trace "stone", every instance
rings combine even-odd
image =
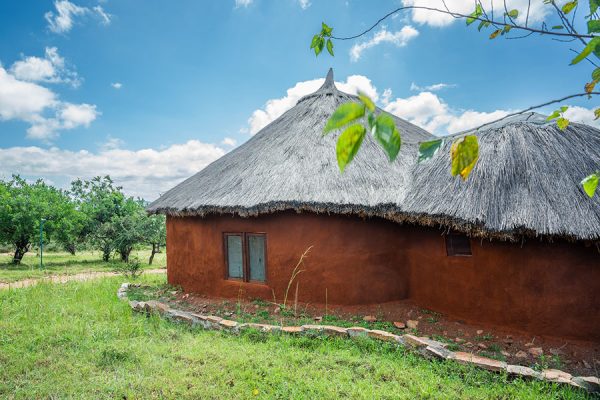
[[[457,337],[454,341],[458,344],[460,344],[465,343],[465,339],[461,338],[459,338]]]
[[[507,337],[503,340],[505,344],[511,345],[514,341],[511,335],[507,335]]]
[[[478,347],[482,349],[487,349],[487,345],[486,345],[483,343],[478,343]]]
[[[345,328],[334,326],[323,326],[323,331],[326,335],[331,336],[346,337],[348,336],[347,329]]]
[[[321,322],[323,318],[322,316],[316,316],[315,318],[314,316],[314,321],[319,322]]]
[[[286,327],[281,328],[281,329],[282,332],[290,334],[299,334],[302,330],[303,329],[299,326],[288,326]]]
[[[363,321],[371,323],[378,321],[376,317],[371,315],[368,315],[363,317]]]
[[[234,331],[237,330],[238,326],[238,323],[235,321],[223,319],[219,321],[219,325],[223,328]]]
[[[478,335],[482,335],[484,331],[482,330],[477,330],[476,333]]]
[[[535,357],[539,357],[539,356],[543,355],[543,349],[540,347],[530,347],[528,350],[529,353]]]
[[[361,327],[350,327],[352,328],[347,328],[347,332],[350,337],[356,337],[360,336],[365,337],[367,336],[369,330],[365,328]]]
[[[139,302],[137,301],[131,300],[133,301],[129,301],[130,308],[131,308],[136,311],[137,311],[138,305]]]
[[[275,309],[274,307],[273,314],[278,314],[280,311],[280,307],[276,307]]]
[[[163,314],[167,312],[170,309],[168,305],[165,304],[155,300],[151,300],[146,302],[145,307],[146,312],[150,313],[154,313]]]
[[[469,353],[461,352],[455,352],[453,359],[462,364],[473,365],[487,370],[499,372],[507,369],[507,363],[500,361],[484,357]]]
[[[408,334],[402,336],[405,343],[410,345],[413,347],[420,348],[430,346],[440,347],[444,348],[448,345],[425,337],[419,337]]]
[[[406,322],[406,326],[410,329],[417,329],[418,327],[419,321],[417,320],[409,320]]]
[[[540,372],[536,371],[531,368],[522,366],[514,365],[507,365],[507,372],[509,375],[521,377],[525,378],[529,378],[542,379],[542,375]]]
[[[600,393],[600,379],[597,377],[590,376],[588,377],[572,377],[572,383],[574,383],[578,386],[583,388],[593,393]]]
[[[192,325],[195,321],[194,317],[190,313],[182,311],[170,309],[166,314],[166,317],[171,320],[175,322],[185,323],[188,324]]]
[[[120,289],[126,290],[128,289],[130,284],[128,283],[122,283],[122,286],[121,284]]]
[[[256,329],[266,333],[282,331],[280,326],[271,325],[267,324],[251,323],[247,323],[242,326],[240,326],[240,329],[249,328]]]
[[[406,324],[402,322],[393,322],[394,327],[396,327],[398,329],[404,329],[406,328]]]
[[[206,316],[205,319],[207,321],[215,324],[219,324],[219,323],[223,318],[216,316],[208,315],[210,316]]]
[[[509,357],[510,355],[510,353],[505,351],[501,351],[501,354],[505,357]]]
[[[430,346],[432,345],[425,347],[425,356],[431,356],[436,358],[445,359],[451,359],[454,357],[454,353],[443,347],[435,346]]]
[[[399,342],[399,336],[385,331],[379,330],[368,330],[367,335],[372,338],[383,341],[395,342]]]
[[[582,360],[582,362],[585,368],[590,369],[592,368],[591,364],[585,360]]]
[[[515,357],[517,358],[524,359],[522,358],[526,358],[528,357],[527,353],[521,350],[516,353],[515,352]]]
[[[572,375],[566,372],[560,370],[552,369],[547,369],[542,371],[542,375],[543,379],[553,382],[562,383],[570,383],[571,379],[572,379]]]
[[[469,342],[467,342],[463,345],[466,347],[473,347],[473,343]]]
[[[321,333],[325,327],[322,325],[306,324],[308,325],[302,325],[301,327],[303,332],[312,331]]]

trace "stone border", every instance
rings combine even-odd
[[[411,348],[426,358],[432,359],[453,360],[461,364],[472,366],[495,372],[504,372],[511,376],[526,379],[537,379],[555,383],[566,384],[595,393],[600,393],[600,378],[591,376],[587,377],[573,376],[566,372],[554,369],[547,369],[540,372],[528,367],[516,365],[510,365],[505,362],[496,360],[465,352],[453,352],[447,349],[447,344],[424,337],[418,337],[410,334],[398,335],[380,330],[371,330],[361,327],[342,328],[337,326],[323,325],[282,326],[254,323],[241,323],[216,316],[199,314],[170,308],[168,305],[155,300],[145,302],[129,301],[129,305],[133,311],[148,314],[157,314],[171,321],[207,330],[220,330],[236,334],[245,329],[255,329],[267,333],[280,333],[296,335],[314,333],[334,337],[350,338],[359,337],[369,337],[376,340],[390,342],[400,346]],[[139,284],[123,283],[116,293],[119,300],[128,301],[127,292],[130,287],[139,287]]]

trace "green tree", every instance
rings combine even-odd
[[[7,243],[14,246],[13,262],[19,264],[23,257],[38,240],[39,230],[42,218],[46,220],[44,224],[44,237],[47,241],[53,236],[66,229],[75,211],[74,204],[65,192],[48,185],[41,180],[31,183],[27,182],[16,174],[10,181],[0,181],[0,242]]]
[[[147,233],[146,229],[147,225],[147,216],[144,208],[144,204],[142,200],[135,200],[132,198],[127,198],[124,202],[120,213],[114,216],[108,224],[112,225],[112,230],[114,234],[113,239],[113,246],[120,256],[122,262],[128,262],[130,254],[136,244],[144,243]]]
[[[151,254],[148,261],[148,265],[152,265],[155,254],[160,251],[160,247],[166,245],[166,223],[164,215],[151,215],[146,218],[146,225],[144,229],[146,233],[145,239],[147,243],[152,246]]]

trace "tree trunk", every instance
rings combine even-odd
[[[71,255],[75,255],[76,253],[76,245],[73,243],[69,243],[71,244],[66,245],[66,249]]]
[[[16,247],[13,259],[13,263],[16,264],[20,264],[24,255],[29,249],[29,243],[26,241],[20,241],[16,243]]]
[[[125,247],[127,248],[120,249],[119,252],[121,257],[121,261],[126,262],[130,261],[129,260],[129,256],[132,250],[132,248],[130,247]]]
[[[108,262],[110,258],[111,250],[110,246],[104,246],[102,250],[103,252],[102,260],[105,262]]]
[[[157,253],[159,248],[157,244],[153,243],[152,244],[152,250],[148,263],[150,265],[152,265],[155,254]]]

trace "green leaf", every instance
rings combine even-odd
[[[324,45],[325,42],[323,37],[319,35],[319,39],[315,47],[314,48],[316,57],[317,56],[322,52]]]
[[[596,81],[600,81],[600,68],[595,68],[591,75],[593,80]]]
[[[594,110],[595,119],[594,117],[595,121],[596,120],[600,118],[600,108],[598,108]]]
[[[561,106],[560,108],[560,112],[563,113],[567,111],[568,110],[568,106]]]
[[[318,44],[320,36],[317,34],[315,35],[314,35],[312,39],[310,48],[313,49]]]
[[[564,26],[562,25],[556,25],[551,28],[554,30],[560,30],[564,29]]]
[[[510,25],[505,25],[502,32],[503,36],[506,33],[510,32],[510,31],[512,28],[512,26]]]
[[[583,51],[578,55],[571,61],[571,65],[577,64],[578,63],[584,59],[590,54],[593,52],[591,51],[596,51],[596,47],[600,42],[600,37],[594,37],[593,39],[589,41]]]
[[[600,180],[600,175],[599,173],[595,173],[588,176],[581,181],[581,184],[586,194],[591,198],[593,197],[599,184]]]
[[[401,145],[401,137],[395,125],[394,119],[388,114],[383,114],[383,113],[376,117],[374,136],[375,138],[383,148],[388,156],[390,162],[395,160],[399,152]]]
[[[489,21],[481,21],[478,27],[478,31],[481,31],[482,28],[486,28],[489,27],[490,23]]]
[[[472,13],[470,15],[466,20],[466,22],[467,26],[471,24],[481,16],[483,12],[481,5],[477,4],[476,7],[475,11]]]
[[[329,40],[328,38],[326,46],[327,50],[331,56],[334,56],[333,47],[333,43],[330,38]]]
[[[558,128],[564,131],[568,126],[569,124],[569,120],[563,117],[561,117],[557,119],[557,124]]]
[[[375,116],[372,112],[368,112],[368,116],[367,118],[369,126],[370,129],[372,130],[375,125]]]
[[[574,1],[570,1],[564,4],[562,8],[562,12],[565,14],[568,14],[577,6],[578,2],[577,0],[572,0]]]
[[[516,9],[514,9],[505,14],[513,19],[518,17],[519,13],[520,12]]]
[[[338,165],[342,173],[344,171],[346,166],[351,162],[358,151],[364,138],[366,131],[365,127],[359,124],[350,125],[346,130],[345,129],[338,139],[336,149],[336,153]]]
[[[550,121],[559,117],[560,115],[560,111],[556,110],[550,115],[545,119],[548,121]]]
[[[326,134],[332,130],[338,129],[351,122],[355,120],[364,116],[365,112],[365,106],[362,104],[353,102],[349,102],[340,105],[334,112],[329,119],[326,124],[324,128],[324,134]]]
[[[451,148],[451,172],[452,176],[460,175],[463,180],[466,180],[478,160],[479,154],[479,146],[477,137],[473,135],[467,135],[454,141]]]
[[[438,151],[443,143],[443,139],[437,139],[420,143],[418,153],[418,163],[431,159]]]
[[[600,20],[589,20],[587,23],[588,29],[588,33],[595,33],[600,32]]]
[[[590,16],[595,13],[600,5],[600,0],[589,0],[590,14]]]
[[[333,29],[323,22],[322,23],[322,32],[324,36],[326,36],[330,37],[332,33],[332,29]]]
[[[358,96],[361,101],[366,107],[369,111],[374,112],[375,110],[375,105],[371,99],[363,92],[359,91],[358,94]]]

